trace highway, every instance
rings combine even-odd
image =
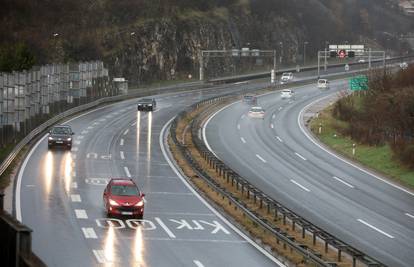
[[[252,242],[214,210],[186,184],[178,171],[171,167],[170,159],[166,153],[163,139],[168,129],[168,122],[183,108],[206,97],[234,90],[240,90],[246,86],[228,86],[226,90],[213,89],[205,92],[197,91],[185,93],[168,94],[156,96],[158,108],[153,112],[137,112],[135,99],[105,106],[64,122],[71,126],[74,132],[74,146],[71,152],[60,150],[47,151],[47,138],[43,138],[32,148],[19,173],[18,189],[16,195],[16,217],[33,229],[33,251],[49,266],[249,266],[284,266]],[[107,219],[103,209],[102,195],[105,184],[110,177],[132,177],[145,194],[146,206],[143,222],[126,218],[117,218]]]
[[[307,105],[330,94],[346,88],[346,81],[331,82],[331,90],[319,91],[314,84],[295,88],[295,99],[281,99],[279,91],[258,98],[258,102],[266,111],[265,120],[247,117],[248,105],[239,101],[226,107],[215,114],[205,126],[205,138],[212,151],[230,167],[258,188],[290,209],[326,231],[389,266],[413,266],[414,258],[414,194],[400,187],[384,182],[381,177],[375,176],[341,160],[312,142],[302,120],[303,110]]]

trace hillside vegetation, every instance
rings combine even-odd
[[[382,47],[400,52],[408,52],[408,47],[399,41],[400,34],[405,34],[414,28],[413,20],[401,13],[394,1],[384,0],[208,0],[201,1],[187,0],[97,0],[93,1],[75,0],[3,0],[1,9],[0,48],[9,47],[13,44],[20,43],[30,48],[31,55],[18,56],[15,58],[31,63],[26,59],[35,59],[32,64],[42,64],[54,62],[103,59],[114,75],[121,75],[136,83],[160,79],[171,79],[171,68],[178,75],[190,73],[196,74],[198,67],[198,57],[200,49],[228,49],[248,46],[263,49],[280,49],[283,56],[283,63],[300,62],[304,41],[308,42],[307,55],[313,57],[318,49],[323,49],[327,43],[362,43],[374,47]],[[217,72],[224,73],[226,66],[217,66]],[[0,49],[0,58],[5,58],[4,49]]]

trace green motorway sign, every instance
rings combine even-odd
[[[349,86],[352,91],[367,90],[368,90],[368,77],[365,75],[362,75],[351,78],[349,81]]]

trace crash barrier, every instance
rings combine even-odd
[[[386,266],[381,263],[349,245],[323,230],[319,228],[273,199],[251,184],[214,155],[206,146],[200,133],[201,129],[201,124],[204,119],[203,113],[197,115],[190,123],[193,144],[208,165],[215,170],[217,175],[223,179],[226,183],[248,198],[258,205],[260,210],[266,210],[268,216],[270,214],[276,219],[281,219],[284,225],[289,224],[292,229],[301,229],[303,239],[308,235],[312,236],[313,246],[318,242],[323,242],[325,253],[333,249],[337,254],[337,262],[341,262],[345,254],[352,259],[352,266],[355,267],[361,263],[367,266]],[[252,221],[273,235],[277,243],[282,242],[285,249],[293,250],[302,255],[304,263],[314,264],[317,266],[337,266],[337,263],[324,261],[321,254],[302,244],[292,236],[282,229],[272,226],[272,224],[255,211],[249,209],[245,203],[229,192],[212,178],[199,164],[193,157],[187,146],[178,140],[176,133],[178,122],[187,117],[188,114],[198,110],[205,105],[216,105],[238,100],[241,96],[234,94],[204,100],[195,104],[178,114],[171,124],[170,129],[171,140],[194,171],[198,177],[202,178],[212,189],[226,199]]]
[[[0,253],[0,257],[2,266],[37,267],[47,266],[32,252],[31,245],[31,234],[32,230],[19,222],[12,216],[3,210],[3,200],[4,194],[0,191],[0,239],[2,243]]]

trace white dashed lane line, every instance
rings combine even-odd
[[[243,143],[245,144],[246,142],[246,140],[242,137],[240,138]]]
[[[88,219],[88,218],[87,214],[85,210],[77,209],[75,209],[75,212],[76,218],[81,219]]]
[[[270,124],[270,126],[273,130],[274,128],[274,124]]]
[[[71,186],[73,189],[79,188],[78,187],[77,182],[73,182]]]
[[[296,151],[295,154],[296,155],[303,160],[305,160],[307,159],[298,153]]]
[[[90,239],[97,239],[97,236],[93,228],[82,228],[82,231],[85,237],[85,238]]]
[[[274,113],[272,116],[272,119],[275,119],[276,115]]]
[[[81,202],[81,198],[80,195],[76,194],[72,194],[71,197],[71,201],[74,202]]]
[[[354,186],[337,177],[335,176],[333,176],[334,179],[351,188],[354,188]]]
[[[124,169],[125,172],[127,177],[130,178],[131,176],[131,175],[128,168],[125,166]]]
[[[120,155],[121,159],[125,159],[124,152],[122,151],[120,151]]]
[[[238,130],[240,130],[240,124],[238,124],[237,127]]]
[[[102,264],[107,263],[106,257],[105,256],[105,252],[102,250],[93,250],[93,252],[98,262]]]
[[[198,260],[193,260],[194,264],[198,267],[204,267],[204,265]]]
[[[264,163],[268,162],[260,156],[261,155],[256,154],[256,157],[262,161]]]
[[[124,144],[124,139],[120,139],[120,146],[123,146]]]
[[[365,221],[361,219],[356,220],[363,224],[386,236],[392,239],[395,237],[391,235],[372,225]]]
[[[129,131],[129,129],[126,129],[123,134],[123,135],[127,135]]]
[[[299,187],[307,192],[310,192],[310,189],[307,188],[299,183],[292,179],[290,181]]]
[[[409,213],[405,213],[405,215],[413,219],[414,219],[414,215],[413,215]]]
[[[279,142],[283,142],[283,140],[278,136],[275,137],[277,138]]]

